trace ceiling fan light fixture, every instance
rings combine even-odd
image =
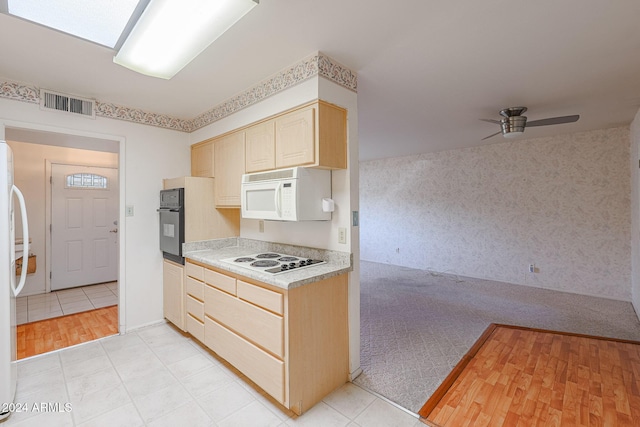
[[[523,135],[524,132],[522,131],[517,131],[513,130],[515,131],[510,131],[506,133],[504,131],[503,133],[503,137],[508,139],[512,139],[517,137]]]
[[[501,120],[501,125],[502,133],[505,138],[514,138],[523,134],[526,125],[527,117],[525,116],[509,116],[511,117],[506,117]]]
[[[520,116],[527,111],[527,107],[511,107],[502,110],[498,113],[502,116],[506,118],[510,117],[519,116]]]
[[[257,5],[258,0],[151,0],[131,32],[113,59],[114,62],[139,73],[169,80],[226,31]]]
[[[503,117],[500,121],[492,119],[480,119],[482,121],[500,125],[500,131],[490,135],[481,140],[485,140],[501,134],[506,138],[514,138],[523,134],[526,126],[534,127],[572,123],[578,121],[581,116],[575,115],[554,117],[531,121],[527,123],[527,117],[521,114],[527,111],[527,107],[512,107],[501,110],[499,114]]]

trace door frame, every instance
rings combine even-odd
[[[52,165],[74,166],[91,168],[93,167],[100,168],[115,169],[119,179],[120,179],[119,172],[120,167],[119,164],[115,167],[111,167],[100,165],[95,165],[70,161],[60,162],[56,161],[52,162],[47,158],[45,161],[45,176],[48,180],[45,191],[45,282],[45,292],[48,293],[52,291],[51,286],[51,280],[52,238],[51,230],[52,224],[52,205],[53,201],[52,196]],[[120,244],[121,235],[117,235],[118,243],[116,258],[116,279],[119,283],[118,267],[120,258],[119,253],[121,249]],[[120,198],[118,197],[118,206],[117,211],[120,212]],[[120,183],[118,180],[118,196],[120,193]],[[120,229],[120,218],[118,218],[118,232]]]
[[[21,129],[44,132],[59,135],[68,135],[113,141],[117,143],[119,192],[119,212],[118,216],[119,230],[118,253],[118,334],[122,335],[126,333],[126,260],[125,254],[126,234],[126,220],[125,216],[126,196],[125,188],[126,176],[126,138],[122,136],[92,132],[60,127],[10,120],[0,120],[0,136],[4,137],[5,128]],[[45,254],[46,271],[50,273],[50,254]],[[46,198],[51,198],[49,183],[43,183],[46,187]],[[50,290],[49,274],[45,274],[46,288]],[[45,176],[50,176],[50,170],[45,171]],[[50,215],[50,208],[44,215]],[[50,245],[44,249],[50,251]],[[46,225],[50,224],[51,217]]]

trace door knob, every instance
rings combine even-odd
[[[118,229],[114,229],[109,231],[111,233],[117,233],[118,231]]]

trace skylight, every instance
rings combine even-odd
[[[139,73],[159,78],[170,79],[203,51],[221,35],[258,4],[260,0],[0,0],[0,13],[9,14],[116,50],[114,62]]]
[[[140,0],[8,0],[8,10],[9,14],[85,39],[108,47],[114,48],[136,8]]]

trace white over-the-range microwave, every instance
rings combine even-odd
[[[331,199],[331,170],[326,170],[298,167],[256,173],[244,174],[242,178],[241,197],[241,214],[243,218],[286,221],[331,220],[331,212],[323,210],[323,199]]]

